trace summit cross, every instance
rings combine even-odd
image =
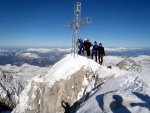
[[[80,2],[76,2],[74,5],[74,18],[73,22],[66,25],[67,28],[73,29],[72,40],[72,48],[71,52],[74,56],[74,58],[77,52],[77,39],[79,39],[79,29],[81,25],[84,25],[92,23],[91,22],[91,18],[87,17],[83,19],[80,19],[81,15],[81,3]]]

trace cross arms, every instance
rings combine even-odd
[[[74,28],[78,27],[78,28],[82,25],[91,24],[91,18],[87,17],[86,18],[76,21],[75,21],[72,23],[67,24],[66,27],[67,28]]]

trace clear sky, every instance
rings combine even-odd
[[[72,22],[74,17],[74,4],[77,0],[0,0],[0,46],[28,46],[32,47],[37,46],[61,46],[59,47],[70,46],[71,48],[72,40],[72,29],[66,29],[65,26],[68,23]],[[99,43],[102,42],[104,47],[150,47],[150,0],[78,0],[81,4],[82,13],[81,14],[81,18],[88,17],[92,17],[92,23],[88,25],[82,26],[82,29],[80,31],[80,37],[84,39],[84,38],[88,38],[93,44],[95,40]]]

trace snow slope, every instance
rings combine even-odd
[[[150,75],[150,56],[146,56],[142,55],[144,56],[133,57],[129,58],[137,62],[138,64],[142,66],[142,71],[139,72],[133,71],[120,70],[116,65],[124,58],[118,57],[116,57],[108,56],[104,58],[104,65],[100,67],[98,71],[98,75],[100,78],[107,77],[115,74],[115,78],[109,80],[104,83],[104,84],[94,91],[92,91],[89,97],[85,103],[78,109],[77,113],[150,113],[150,86],[150,81],[149,83]],[[112,67],[112,69],[109,69],[105,67],[109,65],[113,66]]]

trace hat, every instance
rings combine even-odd
[[[96,41],[93,43],[98,43]]]
[[[99,45],[102,45],[102,43],[99,43]]]
[[[86,41],[88,39],[85,38],[84,40]]]

